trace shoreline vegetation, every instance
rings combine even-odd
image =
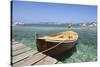
[[[77,32],[79,35],[79,40],[76,46],[76,49],[71,56],[67,57],[68,53],[67,55],[68,52],[66,52],[63,54],[56,57],[58,59],[65,63],[85,62],[92,62],[97,61],[97,27],[85,27],[73,26],[73,31]],[[34,38],[34,33],[36,32],[41,36],[43,36],[51,34],[60,32],[67,31],[67,26],[47,26],[37,25],[39,26],[35,25],[15,25],[17,26],[13,26],[12,29],[12,39],[16,39],[14,40],[24,44],[29,47],[34,48],[32,49],[36,49],[36,46]]]

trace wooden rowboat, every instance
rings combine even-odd
[[[37,50],[46,54],[50,56],[55,56],[64,52],[67,50],[71,49],[75,44],[77,42],[78,38],[78,34],[76,32],[72,31],[66,31],[68,32],[64,32],[53,34],[46,36],[42,37],[38,37],[36,38]]]

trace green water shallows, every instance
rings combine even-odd
[[[73,30],[77,32],[79,36],[79,39],[77,45],[75,47],[75,51],[68,57],[67,55],[69,54],[65,54],[65,53],[57,57],[57,59],[58,59],[65,63],[80,62],[87,62],[96,61],[97,59],[97,29],[95,28],[80,28],[76,27],[78,28],[73,28]],[[40,33],[40,36],[51,34],[59,32],[62,32],[67,30],[66,27],[54,27],[48,26],[50,27],[44,26],[37,26],[39,27],[35,26],[15,26],[14,28],[13,26],[12,33],[13,33],[12,36],[16,41],[23,43],[27,46],[32,47],[34,49],[36,49],[36,47],[34,39],[34,34],[36,31],[39,35]]]

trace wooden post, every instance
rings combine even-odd
[[[35,41],[37,42],[38,35],[36,31],[35,34]]]
[[[35,32],[35,38],[39,37],[38,36],[37,32]]]
[[[38,48],[37,42],[38,36],[37,32],[35,32],[35,44]]]

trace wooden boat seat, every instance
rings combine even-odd
[[[55,34],[52,34],[47,36],[41,37],[39,39],[52,40],[76,40],[78,36],[77,33],[76,33],[72,31],[68,31],[66,32],[59,33]]]

